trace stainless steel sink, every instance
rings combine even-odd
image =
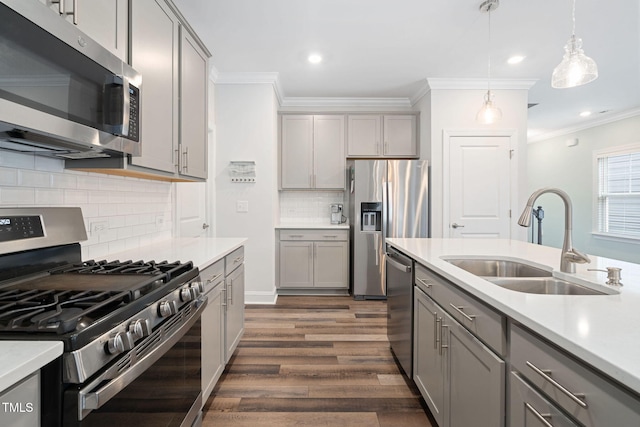
[[[477,276],[488,277],[551,277],[552,273],[548,271],[515,261],[492,259],[483,259],[461,258],[459,259],[446,259],[446,261]]]
[[[555,278],[549,277],[529,277],[525,278],[519,277],[502,278],[489,277],[485,277],[485,279],[498,286],[508,289],[520,292],[536,294],[563,295],[604,295],[606,294],[580,285]]]

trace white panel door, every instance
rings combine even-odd
[[[449,236],[467,238],[510,238],[510,138],[506,136],[482,137],[452,136],[449,140],[449,189],[448,193],[449,203]]]
[[[207,219],[207,185],[203,182],[195,182],[191,183],[176,183],[176,214],[179,237],[197,237],[206,236],[209,231],[209,227]]]

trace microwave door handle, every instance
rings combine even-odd
[[[122,126],[122,134],[125,136],[129,136],[130,116],[130,93],[129,89],[130,85],[130,80],[127,76],[122,76],[123,96]]]

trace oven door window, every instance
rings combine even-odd
[[[4,5],[0,4],[0,92],[0,97],[12,102],[103,131],[111,134],[115,127],[123,125],[123,84],[121,79],[106,69]]]

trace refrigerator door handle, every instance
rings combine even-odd
[[[376,233],[374,235],[374,247],[376,248],[375,253],[375,265],[378,266],[380,265],[380,252],[381,251],[377,250],[379,246],[379,235],[380,234]]]

